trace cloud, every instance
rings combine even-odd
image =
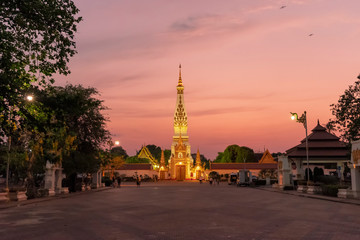
[[[207,116],[215,115],[230,114],[246,112],[257,112],[266,109],[266,107],[257,107],[239,106],[241,107],[236,107],[226,108],[224,107],[212,109],[199,110],[193,111],[189,114],[188,115],[200,117]]]

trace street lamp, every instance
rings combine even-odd
[[[304,111],[304,112],[299,119],[298,116],[298,115],[299,114],[290,112],[292,121],[293,120],[296,120],[297,122],[302,123],[305,129],[306,137],[306,150],[307,168],[307,185],[309,184],[310,178],[309,158],[308,149],[308,142],[307,125],[307,118],[306,111]]]
[[[10,163],[11,141],[11,131],[12,127],[11,114],[13,110],[13,107],[11,106],[9,106],[9,116],[10,130],[9,135],[7,141],[8,145],[7,154],[7,160],[6,177],[6,184],[5,191],[8,192],[9,192],[9,173]],[[33,100],[33,96],[32,95],[28,95],[26,98],[27,101],[31,101]]]

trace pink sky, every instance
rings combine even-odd
[[[104,112],[110,119],[108,126],[114,140],[118,140],[131,156],[144,144],[154,144],[170,149],[173,132],[173,117],[176,100],[176,88],[178,77],[178,64],[182,63],[182,76],[185,89],[185,102],[189,125],[188,132],[193,153],[198,148],[207,157],[213,159],[231,143],[252,148],[257,152],[267,148],[272,152],[282,152],[299,143],[305,136],[305,130],[301,124],[291,121],[289,112],[302,113],[305,109],[308,114],[309,133],[319,119],[324,125],[331,116],[329,105],[337,102],[339,97],[349,85],[354,83],[359,72],[360,20],[359,16],[360,0],[308,0],[229,0],[225,1],[203,0],[192,1],[148,0],[127,1],[111,0],[104,1],[74,0],[84,20],[79,26],[76,40],[79,53],[71,60],[70,67],[73,73],[66,77],[58,77],[56,83],[64,86],[65,82],[98,88],[100,97],[111,110]]]

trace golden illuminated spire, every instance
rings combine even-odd
[[[161,157],[160,162],[160,166],[165,166],[165,163],[164,152],[165,151],[161,150]]]
[[[182,86],[182,82],[181,73],[181,64],[179,64],[179,77],[178,86]]]
[[[201,165],[201,161],[199,149],[197,150],[196,163],[197,166]]]

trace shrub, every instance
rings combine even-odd
[[[276,179],[271,179],[270,182],[270,184],[277,184],[278,182],[278,180]]]
[[[335,185],[339,183],[339,181],[337,177],[335,176],[323,175],[325,176],[319,176],[319,177],[318,181],[326,185]]]
[[[112,180],[110,179],[111,178],[106,176],[102,178],[102,182],[106,183],[105,184],[105,186],[111,186],[112,182]]]
[[[297,185],[307,185],[307,181],[303,180],[298,180],[297,183]]]
[[[283,190],[294,190],[293,186],[284,186]]]
[[[338,189],[339,189],[339,185],[322,185],[321,187],[323,195],[337,197]]]
[[[259,179],[254,182],[256,186],[265,185],[266,185],[266,180]]]

